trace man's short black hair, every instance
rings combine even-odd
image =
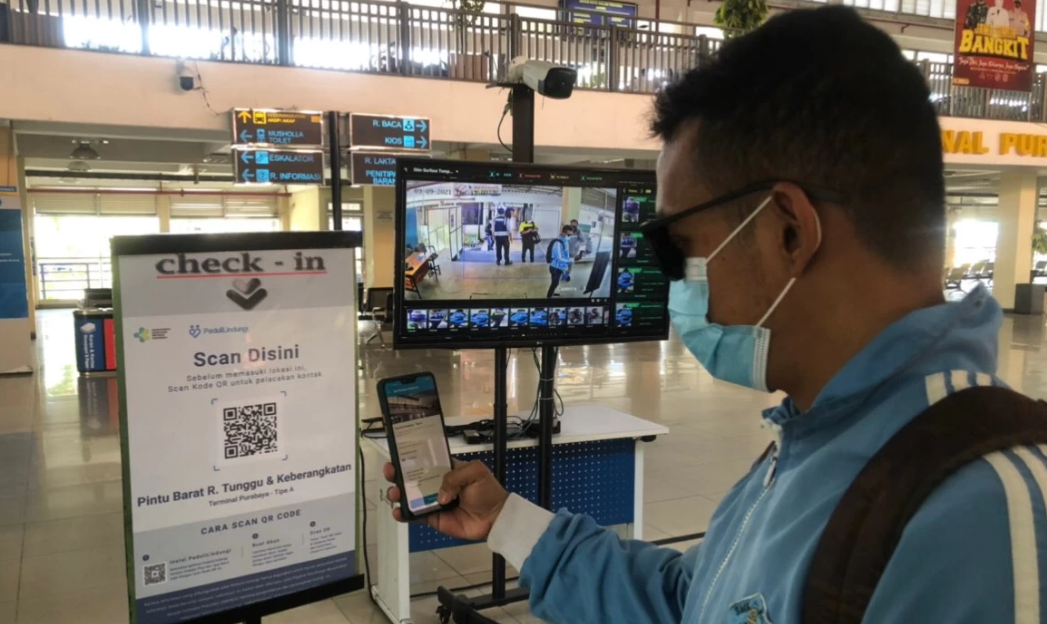
[[[835,6],[809,10],[796,10],[774,17],[756,31],[725,43],[717,54],[663,90],[656,99],[652,131],[669,143],[692,120],[699,122],[695,172],[712,193],[724,193],[757,181],[785,179],[845,193],[849,199],[842,206],[866,247],[898,267],[943,259],[945,216],[943,161],[939,126],[923,76],[888,35],[863,20],[850,8]]]
[[[566,224],[562,226],[561,230],[561,234],[571,234],[574,230],[574,229],[571,225],[567,224]]]

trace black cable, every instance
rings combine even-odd
[[[365,465],[364,456],[361,444],[358,444],[359,467],[360,473],[362,510],[362,530],[363,554],[365,569],[365,581],[367,588],[367,593],[370,600],[376,608],[380,608],[374,595],[374,587],[372,580],[369,563],[367,543],[367,505],[366,496],[364,489],[366,483],[365,472]]]
[[[507,103],[504,108],[497,128],[497,137],[499,142],[503,148],[511,154],[512,154],[512,150],[503,140],[501,136],[501,131],[502,125],[506,116],[510,110],[510,105],[511,104]]]
[[[208,94],[208,90],[204,87],[202,75],[200,71],[198,63],[194,62],[194,67],[197,80],[199,84],[198,90],[200,91],[206,106],[215,116],[219,116],[222,114],[213,108],[209,100]]]
[[[384,426],[375,426],[383,424],[381,417],[376,419],[365,420],[367,427],[361,431],[362,437],[370,439],[382,439],[386,437],[386,431]]]
[[[456,594],[460,592],[467,591],[492,585],[491,581],[487,581],[476,584],[449,589],[450,592]],[[438,595],[439,591],[428,591],[409,595],[411,600],[413,600]],[[514,581],[519,579],[519,576],[514,576],[506,579],[506,582]]]
[[[659,546],[666,545],[698,539],[704,539],[706,532],[700,532],[698,533],[690,534],[672,537],[651,541],[650,543]]]

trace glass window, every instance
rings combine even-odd
[[[966,264],[974,264],[983,260],[994,261],[996,250],[998,230],[998,223],[991,221],[984,221],[972,219],[959,220],[954,226],[955,238],[955,253],[954,266],[960,266]]]
[[[342,202],[342,231],[363,232],[363,207],[362,203],[356,202]],[[364,264],[365,250],[361,246],[356,253],[355,267],[358,282],[362,282],[364,278]],[[328,202],[327,208],[328,224],[328,230],[334,230],[333,209],[333,203]]]
[[[82,298],[84,288],[108,288],[112,286],[110,255],[110,239],[115,235],[159,234],[159,219],[155,216],[124,216],[69,214],[35,214],[34,219],[34,247],[40,300],[74,300]]]
[[[933,63],[950,63],[952,60],[952,54],[923,51],[916,51],[916,60],[919,61],[926,60]]]
[[[179,234],[192,233],[227,233],[250,232],[269,232],[282,230],[279,218],[243,217],[205,217],[203,218],[172,218],[170,222],[170,232]]]
[[[703,35],[711,39],[722,40],[724,39],[724,34],[722,29],[714,27],[704,26],[698,26],[694,28],[694,35],[699,37]]]
[[[514,6],[514,12],[522,18],[556,21],[558,18],[558,11],[555,9],[545,9],[536,7],[524,6]]]

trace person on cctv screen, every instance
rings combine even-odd
[[[532,220],[523,220],[520,224],[519,229],[522,245],[521,258],[521,262],[526,262],[528,251],[530,254],[530,262],[534,262],[535,245],[540,241],[540,236],[537,224]]]
[[[561,229],[561,236],[550,241],[547,251],[547,261],[549,265],[550,279],[550,284],[547,294],[547,298],[552,298],[561,281],[570,281],[570,269],[573,261],[569,254],[568,240],[572,233],[572,226],[564,225]]]
[[[493,233],[495,242],[496,254],[496,264],[501,265],[504,256],[505,265],[511,265],[512,263],[509,256],[510,244],[512,240],[511,221],[511,210],[507,210],[502,204],[497,207],[497,215],[494,220],[493,225]]]
[[[1002,382],[995,377],[1001,308],[981,285],[956,302],[945,303],[941,278],[946,243],[944,169],[939,125],[924,78],[891,38],[846,7],[834,6],[779,14],[751,33],[726,41],[718,54],[663,89],[656,98],[652,130],[663,142],[657,166],[657,218],[644,229],[671,284],[668,308],[678,338],[713,377],[763,393],[782,391],[784,400],[761,413],[776,442],[731,489],[710,519],[701,543],[683,552],[621,537],[582,514],[546,511],[503,489],[481,462],[459,465],[445,476],[438,500],[459,500],[458,508],[426,517],[429,526],[450,536],[482,541],[520,570],[520,585],[529,589],[530,609],[538,619],[561,624],[798,624],[812,622],[994,624],[1047,623],[1047,454],[1038,446],[1021,446],[985,455],[974,453],[912,510],[874,585],[854,589],[868,601],[854,617],[803,618],[805,582],[830,516],[855,478],[886,442],[932,404]],[[704,470],[699,466],[671,477],[683,489]],[[716,416],[697,396],[692,413]],[[760,413],[722,416],[758,420]],[[397,502],[401,493],[393,486],[387,496]],[[912,473],[912,463],[901,462],[903,475]]]
[[[617,278],[618,293],[624,293],[631,292],[634,284],[634,275],[627,269],[622,269]]]
[[[630,257],[630,254],[635,255],[636,244],[636,240],[630,232],[623,232],[620,241],[620,258],[624,259]]]

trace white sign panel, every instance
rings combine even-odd
[[[126,445],[127,495],[133,556],[133,618],[140,624],[159,624],[225,612],[355,577],[356,362],[354,330],[356,314],[352,248],[245,249],[253,236],[230,235],[241,243],[237,251],[197,251],[204,237],[186,237],[197,243],[192,252],[116,256]],[[221,250],[223,237],[210,237],[205,245]],[[269,241],[280,235],[256,235]]]

